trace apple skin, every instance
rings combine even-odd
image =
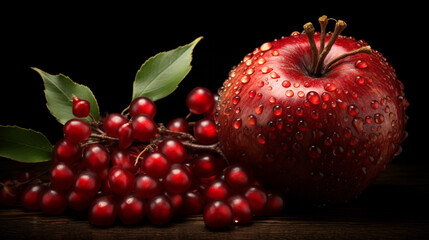
[[[294,32],[288,37],[283,37],[270,43],[265,43],[244,57],[240,63],[230,71],[228,78],[218,92],[220,96],[215,117],[218,128],[218,136],[225,154],[230,162],[243,162],[251,165],[262,182],[269,188],[280,190],[293,198],[312,201],[338,203],[352,199],[362,192],[386,167],[400,150],[400,144],[404,138],[406,118],[405,111],[408,105],[403,90],[403,84],[398,80],[394,69],[379,52],[372,50],[370,54],[360,53],[341,59],[319,77],[310,76],[311,52],[309,41],[305,34]],[[323,64],[338,56],[368,45],[365,41],[339,35]],[[317,47],[320,47],[320,34],[316,33],[314,37]],[[326,43],[332,37],[329,33],[326,37]]]

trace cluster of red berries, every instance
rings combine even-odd
[[[22,207],[29,210],[39,210],[48,215],[61,214],[67,207],[75,211],[87,211],[89,222],[94,225],[101,226],[112,225],[118,217],[123,224],[137,224],[146,216],[153,225],[164,225],[170,222],[174,216],[183,216],[202,213],[207,226],[211,228],[226,228],[232,223],[241,224],[249,223],[253,216],[272,215],[280,214],[283,207],[283,199],[280,195],[266,191],[252,175],[252,171],[246,166],[237,164],[228,166],[227,161],[219,149],[215,122],[213,118],[217,96],[204,87],[197,87],[188,94],[186,104],[192,114],[200,114],[205,117],[196,122],[190,122],[184,118],[175,118],[165,125],[155,123],[153,119],[156,113],[156,105],[147,97],[139,97],[132,101],[126,114],[112,113],[102,120],[89,123],[81,119],[90,116],[90,105],[88,101],[73,96],[73,113],[76,118],[68,121],[63,127],[64,137],[54,145],[48,183],[32,182],[21,192],[8,181],[1,186],[0,202],[6,205],[14,204],[20,194]],[[18,182],[30,182],[29,177]]]

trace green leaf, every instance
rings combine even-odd
[[[12,159],[20,162],[33,163],[49,161],[51,158],[51,154],[53,146],[45,136],[41,133],[30,129],[26,129],[16,126],[0,126],[0,156]]]
[[[203,38],[199,37],[192,42],[188,44],[166,52],[162,52],[148,59],[140,68],[136,75],[133,88],[133,99],[143,96],[147,97],[154,101],[158,100],[167,96],[175,90],[191,69],[192,52],[197,43]]]
[[[45,72],[37,68],[31,68],[39,73],[42,78],[44,82],[45,88],[45,95],[47,102],[47,106],[51,113],[61,124],[65,124],[69,119],[75,118],[72,112],[72,107],[73,103],[72,96],[74,95],[81,99],[87,100],[90,104],[90,113],[97,121],[99,117],[99,109],[98,104],[93,94],[90,89],[86,86],[73,82],[70,78],[61,74],[57,75],[52,75]],[[90,123],[91,119],[92,118],[89,117],[82,119]]]

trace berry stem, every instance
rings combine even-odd
[[[204,151],[213,153],[217,154],[223,158],[227,164],[227,165],[231,165],[230,164],[228,160],[224,154],[222,150],[219,142],[209,145],[205,145],[197,144],[189,142],[182,142],[183,145],[188,148],[193,150],[200,151]]]

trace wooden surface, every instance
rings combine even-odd
[[[346,204],[320,207],[293,203],[288,203],[282,216],[276,217],[256,219],[248,226],[235,226],[226,231],[212,231],[206,228],[200,215],[175,220],[167,227],[155,227],[145,222],[137,226],[128,227],[123,225],[118,221],[113,227],[105,228],[99,228],[91,226],[84,215],[77,215],[71,212],[67,212],[60,216],[45,216],[37,212],[29,212],[17,207],[0,209],[0,239],[148,239],[215,239],[219,240],[228,239],[429,239],[429,165],[423,164],[414,164],[392,163],[386,170],[362,195]],[[8,172],[1,168],[2,175]]]

